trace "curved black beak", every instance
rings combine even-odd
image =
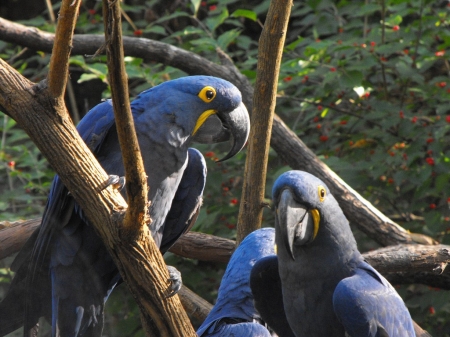
[[[226,156],[218,161],[219,162],[224,161],[232,157],[242,150],[247,141],[250,129],[250,121],[248,112],[244,104],[242,102],[236,109],[230,112],[218,112],[209,116],[193,137],[194,141],[202,143],[214,143],[227,141],[232,137],[232,148]]]
[[[276,220],[277,234],[276,241],[279,252],[282,246],[288,252],[290,257],[295,260],[294,246],[301,246],[311,241],[314,235],[314,220],[306,207],[295,202],[290,191],[287,189],[282,192],[276,211]],[[281,237],[277,237],[279,232]]]

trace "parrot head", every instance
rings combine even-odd
[[[313,243],[319,235],[324,236],[324,231],[345,231],[347,227],[338,228],[340,221],[331,221],[331,213],[335,212],[337,216],[332,218],[346,220],[336,201],[325,184],[319,179],[309,173],[301,171],[288,171],[280,176],[276,181],[273,188],[273,199],[276,215],[277,245],[283,245],[295,261],[294,253],[295,247],[305,247]],[[324,228],[334,226],[335,228]]]
[[[241,92],[232,84],[225,80],[209,76],[189,76],[165,82],[140,94],[138,102],[142,102],[148,92],[153,99],[147,101],[145,109],[156,109],[166,123],[172,123],[183,130],[182,134],[193,141],[201,143],[214,143],[232,140],[232,147],[229,152],[221,161],[231,158],[243,148],[248,138],[250,128],[250,124],[248,112],[242,101]]]

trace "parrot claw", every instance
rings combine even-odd
[[[171,266],[167,266],[168,271],[170,276],[168,280],[171,284],[167,291],[168,291],[168,296],[167,294],[166,298],[169,298],[173,296],[179,292],[182,286],[182,279],[180,271],[178,271],[175,267]]]
[[[125,177],[124,176],[120,177],[116,175],[109,175],[108,179],[101,185],[100,189],[101,191],[105,189],[110,186],[119,191],[121,191],[125,185],[126,181]]]

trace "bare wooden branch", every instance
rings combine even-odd
[[[5,258],[19,251],[23,246],[34,231],[39,227],[41,223],[41,218],[37,219],[34,219],[9,223],[0,223],[0,260]]]
[[[122,35],[120,2],[115,0],[103,0],[103,11],[108,69],[110,81],[116,126],[124,164],[125,168],[127,199],[129,206],[125,214],[123,225],[123,238],[132,240],[148,230],[147,226],[150,221],[148,214],[147,179],[136,134],[130,105],[128,89],[128,80],[125,68]],[[139,286],[141,281],[139,276],[132,274],[134,270],[123,263],[124,272],[131,278],[136,277],[136,282],[126,282],[141,309],[141,315],[147,336],[196,336],[195,332],[186,313],[182,308],[181,303],[176,296],[173,301],[175,311],[165,311],[162,306],[159,313],[154,307],[164,304],[167,296],[163,293],[154,293],[158,297],[145,302],[141,301],[142,291]],[[169,279],[167,268],[151,236],[147,236],[145,244],[152,250],[152,254],[158,261],[152,264],[152,268],[161,268],[158,270],[147,270],[153,275],[165,280]]]
[[[213,307],[213,305],[192,291],[188,288],[183,285],[178,295],[179,296],[184,308],[189,316],[194,318],[201,322],[203,322],[206,318]]]
[[[294,169],[305,170],[321,178],[328,186],[339,203],[349,221],[364,232],[370,237],[383,246],[414,242],[409,233],[380,212],[357,192],[350,188],[326,165],[317,158],[307,147],[283,122],[276,114],[273,121],[271,145],[284,161]],[[204,74],[221,77],[235,84],[242,91],[244,101],[249,111],[252,111],[253,88],[245,77],[237,69],[218,65],[191,52],[159,42],[143,38],[124,37],[124,48],[126,55],[140,57],[147,61],[154,61],[176,67],[190,74]],[[0,39],[6,41],[20,44],[38,50],[51,51],[54,35],[0,18]],[[74,35],[72,55],[78,55],[93,54],[104,42],[104,37],[99,35]]]
[[[59,17],[57,24],[53,49],[52,52],[48,76],[48,89],[52,97],[61,101],[62,105],[68,77],[69,59],[72,46],[72,42],[73,34],[77,20],[79,7],[81,3],[81,0],[62,0]]]
[[[390,246],[372,251],[364,254],[365,259],[375,268],[382,273],[403,272],[420,271],[432,273],[439,275],[445,271],[447,265],[450,261],[450,246],[444,245],[436,245],[432,246],[424,245],[411,245],[401,244],[403,245]]]
[[[255,90],[253,97],[253,108],[251,116],[251,128],[248,145],[247,156],[245,165],[244,180],[237,225],[237,235],[236,244],[238,245],[248,234],[261,227],[264,204],[267,165],[275,106],[278,83],[278,78],[287,28],[293,0],[271,0],[263,30],[259,41],[257,71]]]
[[[373,266],[394,283],[421,283],[445,289],[450,289],[450,268],[444,268],[450,261],[450,246],[444,245],[425,245],[413,244],[409,245],[401,244],[402,245],[391,246],[364,253],[364,258]],[[169,251],[183,257],[206,261],[228,263],[235,248],[235,241],[202,233],[190,232],[180,238]],[[0,231],[0,259],[16,252],[21,249],[21,243],[26,241],[26,238],[15,238],[19,235],[31,235],[31,230],[22,233],[20,229],[28,226],[35,228],[40,224],[40,218],[24,222],[12,223],[8,227]],[[19,227],[18,231],[15,227]]]
[[[124,164],[126,177],[126,185],[128,208],[125,216],[124,227],[132,231],[137,230],[142,226],[149,224],[147,195],[148,191],[147,184],[147,179],[139,146],[135,130],[133,117],[131,111],[128,87],[128,79],[125,68],[122,38],[120,1],[115,1],[103,0],[103,10],[107,56],[108,72],[110,81],[116,126]]]
[[[170,248],[170,252],[183,257],[207,261],[228,263],[235,248],[235,242],[231,240],[207,234],[194,232],[189,232],[180,237],[178,241]],[[0,243],[1,241],[1,234],[0,236]]]

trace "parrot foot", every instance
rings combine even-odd
[[[168,271],[170,276],[168,280],[171,284],[168,290],[168,294],[166,298],[172,297],[173,296],[179,292],[182,286],[182,279],[181,274],[175,267],[171,266],[167,266]]]
[[[125,185],[126,181],[125,177],[124,176],[120,177],[116,175],[109,175],[108,179],[101,185],[100,189],[101,191],[105,189],[110,186],[119,191],[121,191]]]

